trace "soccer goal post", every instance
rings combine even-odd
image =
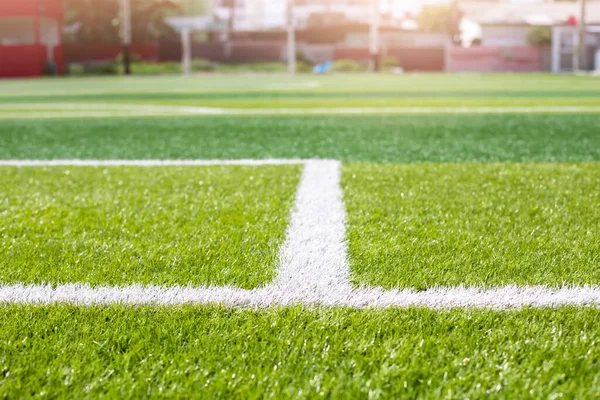
[[[596,70],[600,70],[600,25],[587,25],[584,34],[575,26],[564,25],[566,26],[554,26],[552,30],[552,41],[551,56],[552,72],[557,73]]]
[[[202,31],[206,32],[215,31],[224,31],[225,27],[217,23],[212,16],[197,16],[195,17],[172,17],[165,19],[165,22],[180,34],[181,50],[182,57],[181,61],[182,71],[182,75],[191,75],[192,71],[192,33],[195,31]]]

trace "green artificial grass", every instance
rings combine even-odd
[[[576,285],[600,283],[600,171],[600,163],[572,164],[463,164],[376,165],[372,164],[353,164],[344,166],[343,184],[348,215],[348,237],[353,278],[356,284],[378,285],[386,288],[403,287],[427,288],[437,286],[495,286],[512,284],[525,285]]]
[[[424,309],[363,310],[303,308],[256,310],[225,309],[217,307],[128,307],[19,306],[0,307],[0,396],[11,398],[45,397],[61,398],[299,398],[597,398],[600,394],[600,347],[596,344],[600,331],[600,314],[596,308],[569,308],[511,311],[471,310],[436,311]]]
[[[562,76],[525,74],[495,75],[410,74],[402,76],[386,74],[346,74],[318,76],[255,75],[214,75],[189,78],[177,77],[115,77],[81,78],[30,81],[22,80],[0,83],[0,103],[103,103],[158,104],[210,106],[232,108],[280,108],[412,106],[501,106],[600,105],[600,80],[594,77]]]
[[[13,80],[0,82],[0,159],[205,159],[330,158],[358,164],[345,164],[343,174],[351,262],[354,284],[424,288],[437,285],[564,284],[598,283],[600,279],[600,196],[600,121],[595,114],[411,115],[349,116],[230,116],[35,119],[42,111],[58,117],[66,103],[93,109],[95,104],[185,105],[242,108],[505,106],[600,106],[599,78],[558,75],[443,75],[439,74],[290,76],[252,74],[181,77],[140,77]],[[600,317],[598,308],[471,310],[305,308],[229,309],[216,306],[41,306],[0,304],[0,398],[99,398],[596,398],[600,397]],[[85,282],[95,285],[153,284],[260,286],[271,281],[299,179],[300,166],[265,167],[72,167],[24,168],[0,167],[0,284]]]
[[[169,285],[232,285],[245,288],[251,288],[271,282],[299,180],[300,166],[216,167],[0,167],[0,283],[51,283],[84,282],[96,285],[152,284]]]
[[[0,159],[202,159],[277,158],[329,158],[354,161],[391,162],[396,163],[430,161],[436,162],[555,161],[600,161],[600,119],[594,115],[431,115],[427,116],[336,116],[316,117],[252,116],[78,119],[50,120],[0,120]]]
[[[474,93],[470,92],[458,92],[450,94],[439,92],[384,93],[374,92],[352,93],[312,93],[308,92],[262,93],[192,93],[143,93],[121,94],[52,95],[28,96],[11,99],[10,104],[20,103],[27,104],[28,109],[22,111],[24,118],[28,113],[46,112],[46,104],[57,103],[57,111],[61,111],[60,104],[78,104],[94,111],[94,105],[111,104],[212,107],[230,109],[301,109],[324,108],[424,107],[539,107],[600,106],[600,90],[595,92],[571,93],[558,92],[554,93],[532,92],[519,93],[493,92]],[[10,112],[10,116],[14,115],[15,109],[3,110],[0,105],[0,118],[3,113]]]

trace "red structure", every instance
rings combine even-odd
[[[64,59],[67,64],[72,63],[95,63],[110,62],[115,60],[123,50],[122,44],[118,43],[98,43],[94,44],[84,43],[65,43],[63,46]],[[159,46],[157,42],[133,42],[130,47],[131,53],[142,60],[149,62],[159,62]]]
[[[0,77],[19,77],[40,76],[51,70],[61,73],[63,69],[62,29],[63,21],[63,13],[62,0],[0,0]]]
[[[397,47],[392,46],[384,48],[383,57],[395,57],[405,71],[419,71],[440,72],[445,70],[445,48],[438,46],[427,46]],[[348,59],[367,64],[370,58],[369,48],[363,47],[352,47],[336,46],[334,52],[334,60]]]
[[[471,48],[453,47],[449,49],[447,70],[451,72],[535,72],[542,70],[542,48],[529,46],[506,47],[490,46],[476,46]]]

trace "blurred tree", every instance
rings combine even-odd
[[[65,10],[66,24],[76,24],[80,26],[74,35],[74,41],[93,42],[119,42],[118,20],[119,14],[119,2],[114,0],[65,0]]]
[[[195,16],[200,15],[205,15],[210,13],[211,9],[211,0],[179,0],[180,5],[182,10],[185,15]]]
[[[173,33],[173,30],[164,21],[165,17],[169,15],[176,15],[181,13],[181,6],[180,2],[173,0],[132,0],[132,36],[135,40],[136,36],[139,40],[148,39],[156,39],[163,35]]]
[[[417,19],[420,30],[427,32],[434,32],[445,33],[451,36],[454,42],[460,41],[460,25],[463,15],[459,8],[456,0],[449,4],[424,5]]]
[[[120,0],[65,0],[66,18],[66,24],[78,24],[79,28],[74,35],[74,41],[99,43],[104,42],[120,42]],[[173,32],[164,21],[165,16],[179,13],[181,9],[180,2],[173,0],[131,0],[132,18],[132,39],[141,41],[158,38],[164,34]]]

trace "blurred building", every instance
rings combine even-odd
[[[213,0],[212,8],[213,14],[217,15],[220,19],[230,21],[230,28],[235,31],[258,31],[284,27],[286,20],[286,0]]]
[[[227,22],[229,29],[224,33],[211,36],[218,39],[201,43],[196,40],[192,46],[192,57],[207,59],[214,62],[233,63],[256,62],[283,62],[287,60],[286,39],[286,28],[288,21],[288,0],[213,0],[211,13],[219,21]],[[314,64],[335,60],[346,59],[368,64],[372,57],[369,50],[370,26],[373,14],[372,0],[293,0],[293,14],[296,30],[297,53],[300,58]],[[450,37],[447,33],[419,31],[413,12],[399,6],[406,5],[406,0],[379,0],[381,57],[401,59],[403,68],[410,71],[417,70],[440,71],[444,69],[445,49],[450,43]],[[166,50],[161,58],[177,60],[181,55],[173,41],[171,45],[160,46]]]
[[[478,45],[469,49],[452,49],[450,56],[449,70],[456,71],[571,71],[575,69],[591,70],[600,68],[600,0],[588,0],[586,10],[585,56],[582,60],[579,54],[580,19],[581,7],[580,2],[537,2],[533,3],[521,2],[475,1],[461,0],[459,4],[466,21],[477,26],[479,33]]]
[[[530,45],[530,32],[537,27],[547,27],[549,32],[548,45],[547,54],[544,58],[546,66],[541,67],[545,70],[551,69],[556,72],[577,69],[600,69],[600,2],[596,0],[588,0],[586,10],[586,16],[587,34],[585,38],[585,54],[584,65],[573,65],[578,62],[577,51],[579,35],[580,2],[515,3],[505,3],[474,1],[461,1],[460,6],[466,18],[478,24],[481,28],[481,45],[488,47],[521,47]]]
[[[63,15],[62,0],[1,0],[0,8],[0,77],[14,77],[37,76],[49,73],[60,71],[63,65],[62,46],[62,29]]]
[[[213,13],[223,19],[231,20],[231,28],[235,31],[257,31],[281,28],[287,24],[287,0],[213,0]],[[370,22],[372,14],[372,0],[294,0],[294,18],[297,28],[304,28],[314,26],[326,26],[358,23],[366,24]],[[413,22],[407,22],[407,11],[413,8],[406,8],[406,2],[402,0],[380,0],[381,23],[388,25],[401,26],[405,28],[416,27]]]
[[[481,44],[493,46],[522,46],[528,44],[527,36],[532,27],[541,26],[553,27],[569,25],[570,21],[577,23],[580,13],[580,2],[517,3],[511,3],[487,1],[463,1],[459,3],[465,18],[476,23],[481,26]],[[588,0],[586,11],[586,22],[591,25],[600,24],[600,1]]]

